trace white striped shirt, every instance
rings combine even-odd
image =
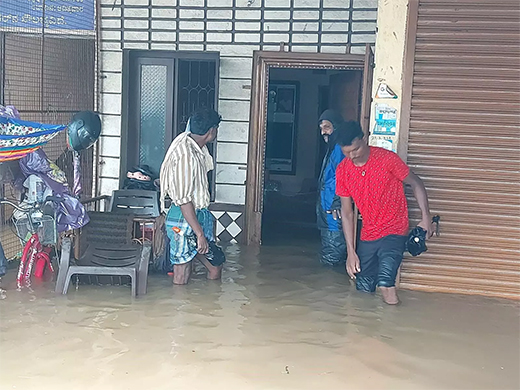
[[[160,177],[161,195],[161,201],[164,210],[164,200],[166,193],[177,207],[187,203],[192,202],[196,210],[206,208],[210,205],[210,198],[208,178],[207,173],[214,168],[212,156],[210,154],[206,145],[201,148],[190,136],[190,133],[184,132],[177,136],[170,146],[161,167]]]

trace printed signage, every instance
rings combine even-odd
[[[375,127],[373,131],[373,135],[396,135],[396,129],[397,111],[396,109],[385,104],[375,104]]]
[[[87,30],[92,31],[95,27],[95,0],[1,0],[0,15],[0,29],[5,28],[42,28],[45,21],[45,28],[52,29],[79,30]]]

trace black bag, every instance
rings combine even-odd
[[[213,242],[209,242],[209,245],[208,252],[206,255],[206,257],[210,263],[214,266],[219,266],[223,264],[226,260],[225,255],[222,249]]]
[[[126,189],[147,190],[152,191],[156,191],[157,189],[153,181],[143,181],[132,178],[126,178],[123,184],[123,188]]]
[[[426,243],[426,237],[427,231],[421,227],[417,226],[409,233],[406,243],[406,250],[413,256],[417,256],[424,252],[428,250]],[[437,215],[432,218],[432,223],[436,225],[436,236],[439,236],[439,226],[440,216]]]
[[[427,251],[426,241],[426,237],[427,231],[421,227],[418,226],[413,229],[408,236],[406,244],[406,248],[409,253],[413,256],[417,256],[422,253]]]

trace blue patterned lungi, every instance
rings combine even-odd
[[[165,225],[167,234],[170,240],[170,260],[173,265],[178,265],[187,263],[193,260],[197,254],[197,239],[193,230],[183,216],[180,207],[172,205],[167,213]],[[215,221],[213,216],[208,209],[195,210],[198,221],[202,228],[209,245],[209,251],[205,256],[212,265],[218,266],[225,262],[225,257],[221,249],[215,244],[214,225]]]

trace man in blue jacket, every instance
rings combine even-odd
[[[341,200],[335,193],[336,189],[336,169],[339,164],[344,158],[341,148],[335,140],[336,136],[335,131],[344,120],[340,114],[333,110],[325,110],[319,118],[319,124],[321,133],[327,145],[327,151],[323,161],[320,173],[318,185],[319,196],[316,209],[317,213],[317,224],[321,234],[322,247],[320,261],[322,264],[331,266],[344,265],[346,260],[346,245],[342,229],[340,217]]]

